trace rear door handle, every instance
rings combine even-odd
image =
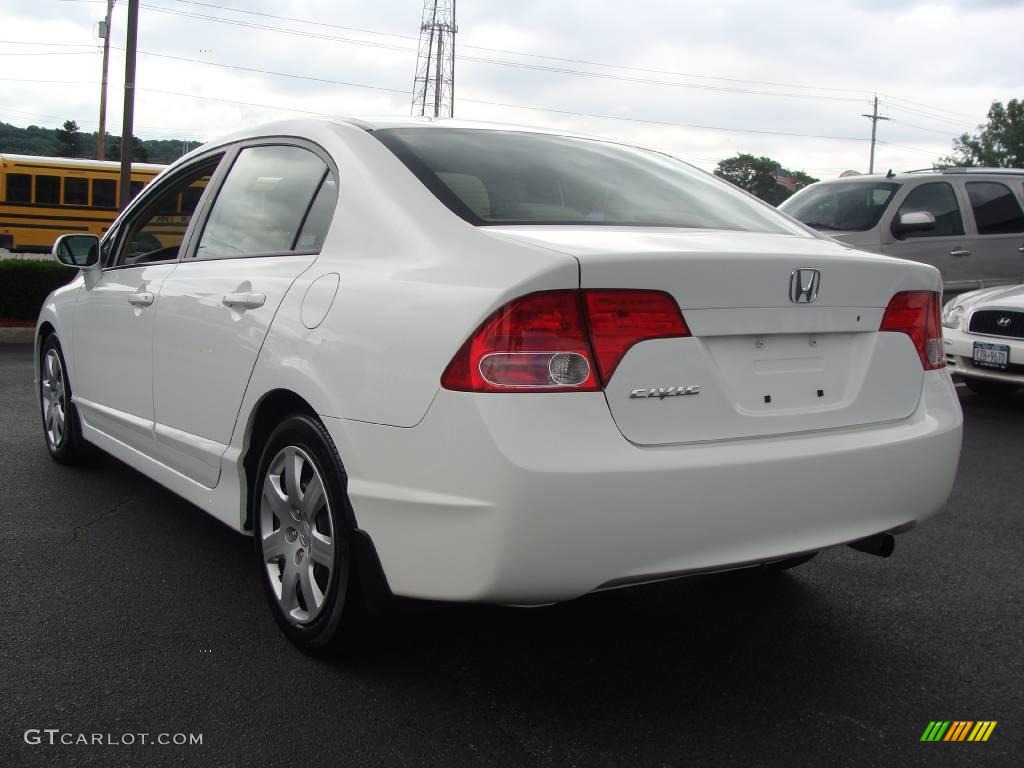
[[[128,298],[129,303],[135,306],[149,306],[153,304],[154,300],[154,293],[146,291],[130,294]]]
[[[238,292],[224,295],[222,302],[225,306],[232,307],[255,308],[263,306],[266,300],[266,296],[264,294],[252,292]]]
[[[949,252],[951,256],[957,258],[961,258],[966,257],[971,255],[972,251],[965,249],[954,249]]]
[[[1021,253],[1024,253],[1024,246],[1020,246],[1017,250]]]

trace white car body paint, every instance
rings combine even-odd
[[[908,336],[876,332],[886,304],[898,290],[939,291],[935,268],[859,252],[813,234],[769,235],[739,232],[570,227],[474,227],[453,214],[386,148],[358,123],[304,120],[284,122],[227,137],[183,158],[165,174],[212,150],[255,137],[298,137],[319,146],[336,164],[341,197],[320,254],[188,262],[142,268],[120,291],[154,285],[155,302],[137,313],[116,305],[119,324],[80,319],[79,309],[93,306],[90,283],[118,270],[88,271],[49,297],[39,317],[62,340],[86,438],[239,531],[244,529],[249,494],[243,465],[259,404],[282,389],[302,398],[320,415],[343,458],[357,524],[371,536],[393,593],[424,598],[540,604],[634,581],[776,559],[831,546],[923,520],[942,507],[954,480],[961,438],[961,413],[947,370],[924,371]],[[640,342],[627,353],[605,392],[498,394],[445,391],[438,380],[454,354],[484,318],[513,298],[541,290],[632,287],[667,291],[676,299],[693,337]],[[822,270],[818,303],[797,307],[787,298],[790,271],[810,267]],[[150,370],[152,403],[109,389],[132,362]],[[630,400],[634,388],[699,385],[698,396]],[[241,311],[220,303],[222,293],[262,293],[265,305]],[[822,396],[794,392],[808,373],[820,373]]]

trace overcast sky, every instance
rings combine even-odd
[[[951,138],[981,123],[993,99],[1024,98],[1024,0],[951,0],[942,3],[882,0],[788,0],[784,2],[657,0],[461,0],[458,5],[456,116],[549,126],[625,140],[661,149],[710,170],[719,160],[739,152],[769,155],[790,168],[825,178],[847,169],[867,170],[869,148],[871,99],[875,91],[890,122],[880,123],[875,170],[923,168],[951,150]],[[408,114],[422,0],[202,0],[143,0],[140,15],[136,133],[145,138],[209,138],[243,125],[306,113],[366,115]],[[105,0],[6,0],[0,14],[3,94],[0,121],[53,126],[73,118],[86,130],[96,130],[101,59],[95,23],[105,12]],[[111,51],[107,130],[120,134],[124,63],[122,50]],[[127,1],[119,0],[114,11],[112,46],[125,46]],[[603,116],[576,116],[522,107],[537,107]],[[601,74],[596,78],[552,69]],[[268,70],[278,75],[228,67]]]

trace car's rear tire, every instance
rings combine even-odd
[[[1018,385],[1012,383],[985,379],[980,379],[968,377],[964,377],[964,381],[967,387],[974,393],[989,399],[1000,400],[1011,398],[1018,388]]]
[[[324,654],[338,649],[349,632],[356,603],[351,552],[351,543],[354,520],[347,494],[347,479],[338,453],[324,426],[311,415],[298,414],[286,417],[270,435],[263,448],[251,497],[255,549],[265,593],[280,630],[296,645],[309,653]]]
[[[82,436],[78,412],[72,401],[72,391],[60,343],[55,335],[51,334],[44,341],[40,355],[40,404],[44,438],[51,457],[63,464],[78,464],[84,462],[91,453]]]

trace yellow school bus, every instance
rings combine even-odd
[[[65,233],[80,232],[102,235],[114,220],[118,212],[120,166],[119,162],[0,154],[0,248],[16,251],[49,252],[58,236]],[[166,166],[133,162],[131,174],[132,197]]]

